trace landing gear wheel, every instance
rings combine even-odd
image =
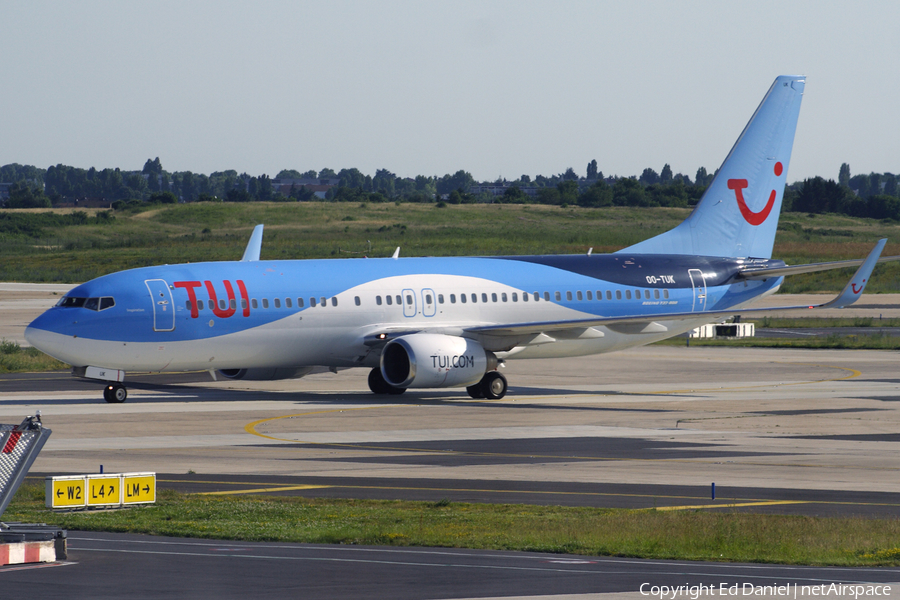
[[[479,384],[478,384],[484,397],[488,399],[500,399],[504,397],[507,391],[507,381],[505,377],[497,371],[490,371],[484,376]]]
[[[107,387],[104,390],[104,398],[107,403],[123,403],[127,398],[127,390],[122,384],[116,383],[105,386]]]
[[[474,385],[469,386],[465,389],[470,397],[476,399],[480,399],[484,397],[484,394],[481,388],[481,382]]]
[[[372,368],[368,377],[368,384],[371,391],[375,394],[382,395],[386,394],[395,395],[403,394],[406,390],[406,388],[400,388],[389,384],[384,378],[380,369],[381,368]]]

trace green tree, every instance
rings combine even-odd
[[[643,170],[642,174],[639,179],[639,183],[646,185],[652,185],[658,183],[660,178],[658,174],[651,168],[647,168]]]
[[[162,204],[174,204],[178,203],[178,199],[173,192],[157,192],[150,195],[147,201],[151,203]]]
[[[668,184],[672,182],[673,178],[673,173],[670,166],[667,162],[663,168],[660,174],[659,182],[663,184]]]
[[[328,168],[324,168],[319,172],[318,177],[320,179],[333,178],[337,178],[337,173],[332,169]]]
[[[279,179],[301,179],[302,176],[300,172],[294,169],[284,169],[279,171],[275,178]]]
[[[9,191],[9,197],[6,204],[7,208],[51,208],[51,202],[42,189],[24,182],[17,182],[10,186]]]
[[[603,179],[599,179],[584,191],[578,198],[578,205],[587,207],[605,207],[613,205],[613,194],[612,189]]]
[[[588,163],[587,167],[586,178],[590,180],[598,178],[598,164],[595,158]]]
[[[839,173],[838,183],[843,186],[848,187],[851,176],[850,167],[848,163],[842,163]]]

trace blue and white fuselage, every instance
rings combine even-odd
[[[703,312],[733,309],[777,289],[781,279],[734,282],[744,262],[738,259],[612,255],[469,258],[409,258],[197,263],[136,269],[104,276],[74,288],[59,305],[30,324],[28,334],[31,343],[72,366],[98,365],[124,371],[157,371],[178,370],[378,366],[380,355],[369,339],[380,333],[424,331],[471,337],[501,357],[540,358],[595,354],[647,343],[686,331],[710,320]],[[624,324],[556,331],[552,343],[532,342],[535,334],[493,336],[479,328],[519,323],[560,322],[640,315],[649,323],[669,313],[696,312],[698,318],[658,323],[642,332]]]
[[[55,306],[29,325],[25,336],[32,345],[73,366],[77,375],[111,382],[104,395],[109,402],[122,402],[127,394],[121,383],[125,371],[217,371],[228,377],[267,379],[301,376],[314,368],[369,367],[369,386],[375,393],[402,393],[405,389],[465,386],[472,397],[500,398],[506,393],[506,380],[496,369],[505,359],[561,357],[602,353],[653,342],[729,316],[757,298],[776,292],[785,275],[862,264],[843,292],[826,306],[844,306],[858,299],[885,245],[882,239],[866,260],[789,267],[771,257],[805,80],[801,77],[778,76],[692,214],[676,228],[610,255],[419,258],[259,261],[263,226],[257,226],[241,261],[148,267],[103,276],[74,288]]]

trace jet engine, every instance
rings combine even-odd
[[[239,369],[224,369],[216,371],[226,379],[242,380],[253,380],[257,381],[268,380],[296,379],[304,376],[312,371],[312,367],[293,367],[289,368],[261,368]]]
[[[478,383],[487,372],[496,369],[498,361],[496,356],[476,342],[465,338],[440,334],[417,333],[399,337],[385,344],[381,357],[381,372],[386,382],[397,388],[433,388],[470,386]]]

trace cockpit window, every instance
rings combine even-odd
[[[84,308],[95,311],[101,311],[115,306],[115,301],[113,297],[84,298],[78,297],[72,297],[64,296],[57,304],[57,306],[71,308]]]
[[[63,307],[71,307],[76,308],[84,306],[87,298],[71,297],[66,296],[61,299],[57,305]]]

